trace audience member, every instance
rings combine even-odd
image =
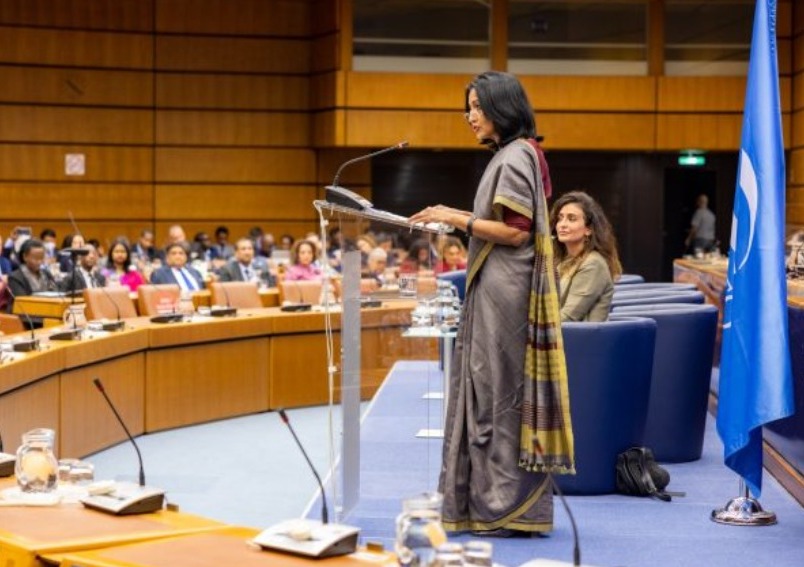
[[[716,240],[715,231],[716,219],[714,214],[708,207],[708,198],[706,194],[701,194],[697,197],[696,204],[697,208],[692,218],[688,235],[685,241],[685,246],[693,253],[699,250],[703,252],[709,252],[715,245]]]
[[[93,244],[88,243],[83,246],[88,252],[78,257],[78,264],[74,272],[74,277],[71,281],[72,272],[62,284],[63,288],[72,292],[79,291],[88,288],[104,287],[106,284],[106,278],[98,269],[98,252]]]
[[[436,264],[434,270],[437,273],[442,273],[450,271],[466,269],[466,251],[461,241],[456,237],[452,236],[448,236],[442,241],[441,252],[441,257]]]
[[[284,276],[285,280],[290,281],[318,280],[322,278],[323,273],[321,268],[314,265],[315,257],[315,244],[305,240],[301,240],[295,243],[291,251],[291,264],[287,269]]]
[[[138,241],[134,245],[130,252],[131,255],[134,262],[142,262],[143,265],[152,262],[158,258],[158,252],[154,245],[155,240],[153,231],[146,228],[141,231]]]
[[[213,244],[207,232],[197,232],[190,247],[190,257],[192,261],[199,260],[205,263],[209,263],[213,258]]]
[[[138,270],[136,266],[132,261],[132,255],[126,239],[120,238],[112,243],[109,250],[107,265],[102,272],[106,279],[108,285],[120,285],[127,286],[132,292],[136,292],[138,287],[146,282],[145,277]]]
[[[60,287],[47,269],[44,269],[45,251],[43,243],[37,239],[29,239],[24,242],[20,249],[21,266],[8,275],[9,287],[14,296],[26,296],[45,291],[59,291]]]
[[[48,265],[57,261],[57,243],[56,232],[50,228],[45,228],[40,233],[40,240],[42,241],[45,248],[45,260]]]
[[[613,282],[622,271],[618,256],[615,238],[608,220],[599,204],[585,192],[575,191],[563,195],[554,203],[551,213],[551,228],[557,239],[556,258],[560,280],[561,321],[605,321],[608,317],[614,290]]]
[[[233,258],[235,251],[233,246],[229,242],[229,229],[225,226],[218,226],[215,231],[215,243],[212,249],[212,258],[227,261]]]
[[[424,270],[432,270],[434,265],[432,250],[429,241],[425,238],[420,238],[413,242],[407,252],[407,254],[400,266],[400,273],[415,273]]]
[[[0,313],[6,313],[11,304],[11,298],[8,292],[8,276],[12,270],[11,262],[7,258],[0,256]]]
[[[186,242],[173,242],[168,245],[165,251],[166,255],[166,265],[159,268],[152,273],[151,278],[151,284],[178,284],[183,292],[190,292],[204,288],[204,283],[202,275],[195,269],[187,265],[189,250]]]
[[[378,285],[381,287],[387,284],[387,262],[388,254],[383,248],[377,247],[369,252],[367,262],[366,268],[363,273],[363,277],[372,278],[377,281]]]
[[[71,254],[70,250],[81,249],[85,247],[85,242],[84,237],[80,234],[67,234],[62,241],[62,246],[59,252],[59,260],[58,260],[60,272],[67,274],[72,273],[73,263],[73,254]]]
[[[291,250],[294,244],[294,237],[288,234],[283,234],[280,238],[279,249],[284,250]]]
[[[264,259],[256,257],[252,241],[248,238],[241,238],[236,243],[234,257],[233,261],[220,268],[218,274],[221,282],[238,281],[252,281],[256,283],[264,282],[268,287],[275,287],[276,281]]]

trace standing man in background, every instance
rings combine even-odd
[[[711,250],[715,244],[715,226],[716,218],[714,214],[708,207],[708,198],[704,193],[698,196],[696,203],[697,208],[692,218],[689,233],[685,241],[686,249],[694,251],[700,249],[705,252]]]

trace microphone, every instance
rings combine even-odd
[[[86,506],[104,512],[119,515],[124,515],[150,513],[162,509],[164,501],[164,491],[157,489],[146,487],[143,462],[140,450],[134,438],[107,393],[99,378],[94,378],[93,383],[97,389],[102,395],[126,434],[136,452],[139,464],[139,484],[118,482],[114,483],[97,483],[102,490],[93,490],[93,486],[90,486],[88,497],[80,501]]]
[[[264,549],[319,558],[350,554],[356,550],[359,528],[335,523],[328,523],[328,512],[324,488],[322,481],[293,428],[284,410],[279,408],[278,412],[282,421],[286,424],[320,487],[322,501],[321,522],[310,520],[293,520],[282,522],[265,530],[256,536],[252,541]]]
[[[335,175],[333,181],[332,186],[337,188],[340,175],[345,168],[355,163],[365,160],[393,151],[403,149],[409,145],[407,141],[402,141],[394,145],[362,156],[357,157],[347,161],[340,166]]]
[[[321,516],[323,524],[328,524],[328,510],[324,487],[319,475],[294,430],[284,409],[280,408],[278,412],[282,421],[288,428],[314,476],[319,486],[321,492],[322,504]]]
[[[28,352],[39,349],[39,339],[35,336],[33,323],[32,319],[25,309],[22,303],[17,303],[17,297],[13,292],[10,285],[6,287],[6,288],[14,303],[24,316],[29,326],[31,335],[30,339],[19,339],[12,342],[12,347],[15,352]]]
[[[225,307],[217,306],[219,307],[210,307],[210,315],[214,317],[232,316],[236,316],[237,310],[236,308],[231,306],[230,298],[228,292],[226,288],[225,282],[221,282],[219,286],[224,296],[226,303]]]
[[[140,450],[137,444],[116,408],[106,392],[104,387],[99,378],[94,378],[93,383],[97,389],[102,395],[126,434],[128,438],[134,447],[139,461],[139,486],[145,486],[145,478],[143,462]]]
[[[335,174],[332,185],[325,188],[326,200],[330,203],[336,204],[350,209],[363,210],[373,209],[373,205],[371,201],[354,192],[339,186],[338,183],[341,172],[348,166],[357,162],[369,159],[388,152],[399,150],[408,146],[408,142],[402,141],[396,145],[349,160],[341,165]]]
[[[581,567],[581,562],[580,543],[579,536],[575,520],[567,501],[563,493],[555,480],[554,475],[547,469],[546,474],[555,492],[558,496],[567,514],[571,524],[573,539],[573,567]],[[534,449],[539,456],[544,457],[543,451],[538,439],[534,438]],[[540,560],[532,560],[521,565],[518,567],[537,567],[541,564]]]
[[[81,256],[85,256],[89,254],[89,248],[79,247],[77,248],[65,248],[58,251],[58,254],[62,256],[69,256],[74,257]]]
[[[101,321],[101,327],[103,331],[115,331],[122,330],[125,326],[125,321],[122,321],[120,307],[113,297],[103,285],[98,288],[101,289],[106,298],[109,300],[115,309],[116,313],[116,321]]]

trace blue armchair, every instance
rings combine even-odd
[[[644,442],[645,446],[651,448],[657,460],[664,462],[686,462],[700,459],[702,452],[710,382],[712,372],[713,356],[719,309],[712,305],[672,304],[619,307],[612,312],[613,319],[623,316],[649,317],[657,322],[657,329],[655,350]]]
[[[704,295],[698,291],[677,291],[663,292],[660,290],[649,290],[629,291],[615,291],[612,301],[612,309],[619,306],[634,305],[645,305],[675,303],[703,304],[705,299]]]
[[[575,444],[576,475],[556,475],[556,481],[566,494],[603,494],[616,492],[615,469],[617,455],[630,447],[643,445],[643,435],[648,406],[656,329],[655,320],[634,317],[598,323],[580,322],[562,323],[562,329],[568,370],[570,403]]]

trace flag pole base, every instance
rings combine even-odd
[[[748,496],[742,496],[731,499],[724,508],[712,511],[711,516],[712,521],[723,524],[741,526],[763,526],[772,525],[777,523],[777,518],[775,512],[763,510],[759,502],[755,499]]]

